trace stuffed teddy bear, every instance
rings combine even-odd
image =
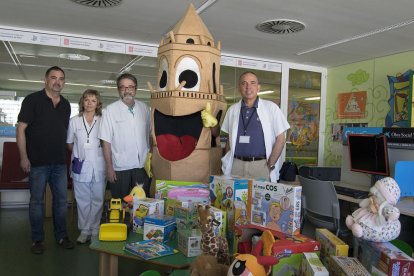
[[[351,229],[354,236],[365,240],[377,242],[385,242],[390,241],[398,237],[401,229],[401,225],[398,219],[400,214],[399,210],[395,206],[399,199],[400,195],[400,189],[394,178],[387,177],[377,181],[370,189],[370,197],[361,201],[359,204],[360,208],[353,212],[352,215],[348,215],[346,219],[346,224],[349,229]]]

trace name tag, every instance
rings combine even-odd
[[[250,143],[250,136],[240,136],[239,139],[239,143],[246,143],[246,144]]]

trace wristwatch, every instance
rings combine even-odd
[[[275,165],[273,165],[270,167],[270,171],[274,170],[275,169]]]

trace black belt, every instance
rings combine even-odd
[[[233,157],[242,161],[255,161],[264,160],[267,158],[263,156],[255,157],[250,157],[236,156],[236,155]]]

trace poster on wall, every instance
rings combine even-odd
[[[385,119],[385,127],[410,127],[411,125],[410,115],[411,107],[410,79],[412,75],[412,70],[408,70],[403,74],[398,74],[395,76],[387,76],[389,81],[390,89],[390,97],[388,101],[390,106],[390,110]]]
[[[291,127],[288,131],[287,140],[294,146],[296,150],[301,150],[305,147],[310,145],[313,141],[317,141],[318,137],[319,125],[319,103],[310,103],[304,102],[292,101],[289,103],[288,114],[288,121]]]
[[[350,92],[338,94],[338,119],[351,119],[364,118],[365,116],[367,93],[366,91],[359,91],[357,92]]]

